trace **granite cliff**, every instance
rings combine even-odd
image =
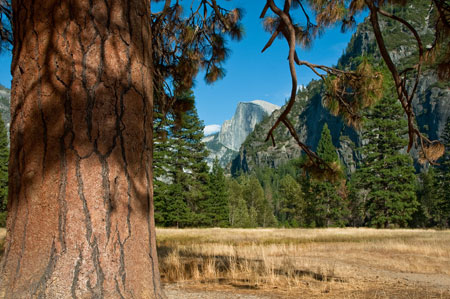
[[[310,147],[315,150],[317,146],[324,123],[328,123],[332,135],[333,143],[348,172],[354,172],[359,157],[354,149],[362,143],[360,133],[345,125],[341,119],[330,114],[323,104],[322,97],[324,89],[323,84],[319,81],[312,81],[306,88],[297,94],[297,100],[289,116],[294,125],[299,136]],[[266,135],[280,113],[281,109],[255,127],[255,129],[246,139],[232,163],[230,171],[234,173],[251,171],[258,167],[275,167],[301,155],[301,151],[290,136],[285,128],[280,126],[275,133],[276,145],[272,146],[272,142],[265,142]],[[428,65],[423,72],[413,104],[419,129],[433,139],[439,139],[450,113],[450,83],[439,81],[433,67]],[[417,57],[417,50],[412,36],[401,25],[385,18],[381,23],[382,29],[388,45],[388,49],[393,60],[401,69],[411,65]],[[354,68],[359,57],[364,55],[373,58],[376,62],[380,57],[373,33],[367,19],[358,26],[344,54],[337,63],[338,68],[349,69]],[[429,1],[413,1],[404,8],[395,8],[391,6],[386,9],[394,10],[412,23],[416,28],[420,28],[419,32],[426,46],[433,41],[433,25],[430,19],[430,10]],[[413,151],[413,157],[418,155]]]
[[[247,137],[254,129],[256,125],[272,114],[272,112],[280,108],[279,106],[260,100],[257,100],[249,102],[240,102],[237,107],[234,115],[231,120],[227,120],[223,123],[219,132],[213,135],[207,136],[203,139],[210,153],[207,160],[210,165],[215,158],[218,159],[222,167],[225,167],[237,154],[241,145]]]

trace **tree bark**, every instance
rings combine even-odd
[[[13,75],[11,102],[11,153],[9,167],[9,188],[7,234],[4,257],[0,265],[0,298],[162,298],[156,250],[152,192],[152,115],[153,101],[150,14],[150,0],[12,0],[13,13],[14,43],[11,71]]]

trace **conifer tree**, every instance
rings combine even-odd
[[[297,227],[303,224],[305,220],[303,214],[305,206],[304,198],[302,189],[298,182],[290,175],[288,174],[284,176],[280,182],[280,187],[279,191],[281,199],[280,219],[281,223],[285,223],[292,227]]]
[[[7,206],[8,188],[8,162],[9,156],[8,137],[4,121],[0,115],[0,226],[3,227],[6,225]]]
[[[254,227],[255,226],[267,227],[276,225],[276,220],[273,214],[273,208],[271,203],[265,198],[264,191],[261,185],[256,176],[252,176],[248,177],[244,176],[241,176],[241,183],[243,186],[243,197],[248,207],[250,222],[250,226]]]
[[[229,214],[228,199],[228,195],[225,176],[224,177],[224,172],[219,163],[217,157],[213,162],[212,170],[210,174],[209,181],[209,190],[208,197],[204,201],[202,205],[203,206],[202,213],[207,220],[208,221],[207,225],[212,226],[226,227],[229,223],[228,220]]]
[[[338,157],[336,149],[333,144],[332,141],[331,133],[328,127],[328,123],[325,123],[322,129],[321,136],[317,148],[317,153],[326,163],[338,162]]]
[[[438,197],[439,189],[439,182],[437,181],[435,168],[431,166],[427,169],[422,171],[419,176],[419,183],[417,193],[417,197],[419,204],[416,212],[412,215],[412,219],[409,223],[410,226],[415,227],[431,227],[436,226],[435,217],[437,211],[436,209],[440,200]]]
[[[343,226],[347,223],[348,208],[346,200],[341,195],[341,189],[343,188],[341,182],[332,180],[325,177],[320,179],[312,178],[307,190],[308,204],[308,210],[310,222],[313,226]],[[318,144],[317,151],[317,155],[329,165],[335,165],[338,169],[340,166],[338,156],[335,148],[332,142],[331,134],[327,124],[325,123],[322,130],[321,137]]]
[[[441,137],[443,143],[445,147],[445,152],[442,158],[438,161],[439,163],[436,173],[435,189],[436,195],[435,211],[432,213],[434,220],[438,226],[445,227],[450,227],[450,159],[450,116],[446,122],[444,130]]]
[[[203,203],[209,196],[208,191],[209,169],[205,160],[208,155],[205,144],[201,142],[204,127],[203,123],[198,117],[195,106],[190,103],[195,100],[191,90],[190,92],[183,94],[183,102],[187,105],[191,105],[191,109],[175,118],[175,122],[172,128],[172,137],[174,144],[174,161],[179,180],[173,183],[182,184],[183,195],[188,206],[196,216],[192,220],[191,225],[208,225],[210,221],[202,212],[203,207]],[[176,101],[181,102],[180,98]]]
[[[158,118],[155,122],[154,129],[156,138],[154,155],[155,159],[154,165],[155,177],[155,219],[158,224],[169,226],[209,225],[212,221],[203,212],[205,202],[209,197],[209,169],[205,161],[207,154],[206,147],[201,141],[203,134],[203,123],[199,120],[194,104],[194,97],[191,90],[180,95],[177,99],[177,104],[191,107],[183,113],[168,115],[164,118]]]
[[[229,179],[227,182],[228,196],[229,218],[229,222],[232,227],[251,227],[247,205],[242,195],[243,188],[237,180],[233,179]]]
[[[416,197],[416,179],[411,157],[401,152],[407,144],[405,137],[407,133],[406,122],[401,113],[401,107],[392,94],[393,84],[387,80],[384,87],[386,96],[376,104],[368,114],[364,127],[363,137],[365,141],[362,150],[363,160],[361,166],[356,172],[353,179],[356,189],[363,189],[368,192],[365,202],[365,207],[366,224],[374,227],[406,226],[408,221],[412,219],[412,214],[416,211],[418,204]]]

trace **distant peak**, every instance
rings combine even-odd
[[[249,102],[260,106],[269,114],[270,114],[274,111],[280,109],[280,106],[278,106],[269,102],[261,100],[252,100],[254,101]]]

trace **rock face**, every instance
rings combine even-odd
[[[355,169],[355,157],[352,149],[350,148],[359,143],[359,136],[354,130],[344,124],[341,119],[330,114],[328,110],[322,105],[322,84],[318,81],[312,81],[305,89],[298,93],[296,102],[289,116],[300,138],[311,148],[316,149],[319,140],[323,125],[327,123],[331,132],[333,143],[338,150],[339,154],[347,168]],[[275,111],[271,116],[256,126],[255,130],[249,135],[239,150],[239,154],[232,162],[230,171],[233,175],[239,172],[250,172],[257,168],[266,166],[275,168],[291,159],[301,157],[301,150],[287,130],[281,124],[275,131],[275,146],[269,141],[265,142],[267,133],[283,109],[278,110],[280,111]]]
[[[281,107],[259,99],[251,102],[240,102],[237,107],[236,111],[231,120],[226,120],[221,127],[221,129],[218,133],[208,136],[203,139],[210,153],[208,159],[208,164],[212,165],[212,161],[216,158],[218,159],[222,167],[225,167],[237,154],[241,145],[250,133],[254,130],[255,126],[267,117],[273,112]]]
[[[10,115],[10,98],[11,94],[10,90],[1,85],[0,86],[0,113],[3,120],[9,133]]]
[[[242,102],[238,104],[236,111],[231,120],[227,120],[224,122],[218,135],[218,142],[231,150],[238,151],[241,145],[245,140],[249,133],[251,133],[257,124],[263,120],[263,118],[271,114],[275,110],[280,108],[280,107],[264,101],[257,100],[250,102]]]
[[[317,146],[323,125],[326,121],[331,132],[333,143],[337,149],[338,153],[348,172],[353,172],[360,157],[354,149],[362,144],[360,133],[345,125],[340,118],[334,116],[324,107],[322,99],[324,85],[318,81],[312,81],[306,88],[298,93],[296,102],[289,117],[301,139],[314,150]],[[301,155],[301,151],[289,135],[286,129],[281,126],[275,132],[276,145],[272,146],[271,142],[264,142],[267,133],[282,109],[279,110],[258,125],[243,144],[231,165],[231,173],[251,171],[259,167],[275,167]],[[450,82],[439,82],[436,73],[431,69],[426,69],[422,74],[413,103],[413,107],[420,130],[434,140],[439,139],[450,113]],[[404,69],[414,63],[417,51],[413,37],[396,23],[382,20],[381,25],[391,57],[400,69]],[[379,59],[380,57],[373,33],[369,24],[366,20],[359,25],[346,50],[338,62],[338,67],[346,69],[354,68],[362,55]],[[419,34],[427,45],[433,38],[433,24],[429,21],[430,17],[429,2],[423,1],[414,1],[403,11],[395,11],[411,22],[417,28],[421,28]],[[412,151],[413,157],[417,158],[417,152]]]

